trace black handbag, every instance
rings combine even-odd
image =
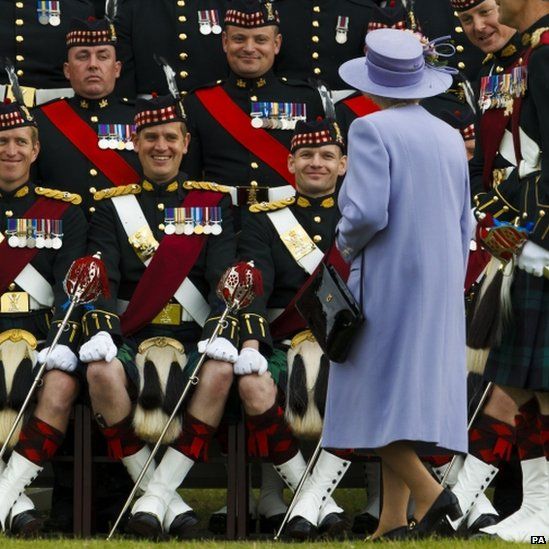
[[[309,328],[325,353],[333,362],[344,362],[348,355],[353,340],[364,320],[362,312],[362,296],[363,290],[362,277],[363,265],[361,265],[360,304],[358,304],[345,283],[332,265],[327,265],[323,260],[315,277],[296,302],[296,308],[307,323]]]

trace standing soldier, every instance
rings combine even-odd
[[[67,57],[63,70],[76,94],[69,100],[61,99],[43,105],[34,112],[42,133],[43,152],[37,164],[38,176],[44,181],[54,181],[61,189],[82,194],[84,201],[83,205],[86,213],[93,207],[92,194],[96,191],[113,185],[122,185],[137,182],[140,177],[139,165],[131,142],[133,109],[127,102],[112,95],[116,80],[120,74],[121,64],[116,59],[114,27],[106,20],[73,20],[66,37]]]
[[[30,178],[30,169],[40,150],[37,126],[25,107],[14,103],[1,103],[0,108],[0,358],[1,365],[0,398],[3,403],[0,440],[3,444],[33,381],[32,368],[44,360],[63,319],[67,298],[63,289],[63,280],[73,260],[84,254],[86,241],[86,222],[81,210],[76,206],[82,199],[77,195],[35,185]],[[50,354],[35,408],[15,437],[16,442],[7,465],[0,461],[0,521],[2,529],[18,535],[28,535],[41,528],[41,524],[29,499],[21,495],[42,469],[44,464],[54,455],[64,438],[72,406],[79,390],[79,368],[76,354],[80,333],[79,312],[75,311],[69,320],[68,329],[62,333],[59,342]]]
[[[346,161],[344,141],[337,123],[331,119],[315,122],[298,122],[291,144],[288,168],[295,178],[297,194],[293,197],[278,201],[252,205],[243,225],[239,246],[239,255],[246,260],[251,260],[263,272],[264,295],[257,298],[251,306],[241,312],[240,332],[243,345],[234,369],[245,412],[249,436],[248,447],[252,456],[270,460],[291,490],[295,490],[306,467],[296,439],[288,427],[281,404],[285,394],[288,418],[292,418],[292,428],[297,434],[310,438],[320,434],[327,376],[328,361],[295,308],[293,299],[315,270],[333,243],[335,227],[340,216],[335,197],[337,179],[345,173]],[[335,535],[346,527],[341,510],[329,495],[334,485],[349,465],[349,461],[323,450],[305,492],[293,512],[287,530],[288,535],[301,539],[313,537],[318,533]],[[303,407],[302,397],[305,391],[311,401]],[[292,369],[289,382],[287,374],[288,367]],[[308,386],[302,385],[305,377]]]
[[[117,94],[132,98],[138,95],[148,94],[153,90],[159,94],[168,94],[166,82],[154,59],[153,54],[161,56],[175,69],[178,89],[188,92],[198,87],[227,76],[228,68],[221,42],[221,35],[227,0],[202,0],[198,2],[179,0],[122,0],[115,23],[119,40],[117,47],[119,58],[122,62],[122,73],[116,88]]]
[[[215,181],[234,187],[232,192],[234,205],[244,205],[281,198],[293,194],[293,175],[288,171],[287,164],[291,134],[298,120],[313,120],[324,113],[318,92],[304,82],[278,78],[273,71],[274,58],[279,53],[282,39],[279,29],[279,17],[273,3],[254,0],[234,0],[225,15],[225,27],[222,37],[223,47],[231,70],[228,79],[198,90],[187,96],[185,104],[193,137],[185,163],[186,170],[191,177]]]
[[[22,88],[25,104],[29,107],[49,101],[55,98],[72,95],[73,92],[62,70],[62,63],[65,53],[65,36],[69,29],[69,24],[73,17],[84,19],[94,14],[94,7],[90,0],[39,1],[35,2],[26,1],[0,0],[0,55],[9,58],[15,66]],[[0,102],[6,97],[13,97],[4,74],[0,78]]]
[[[83,316],[84,335],[89,339],[80,350],[81,361],[88,363],[87,376],[93,410],[113,457],[121,460],[135,481],[150,454],[146,442],[156,441],[182,390],[187,359],[196,362],[196,348],[210,357],[200,370],[200,379],[181,419],[176,420],[164,439],[169,445],[158,467],[147,475],[141,487],[147,492],[135,504],[128,528],[134,534],[154,538],[167,534],[181,536],[198,522],[194,513],[175,491],[196,461],[207,460],[209,443],[221,418],[232,381],[233,362],[237,359],[238,320],[230,318],[220,336],[206,349],[206,344],[220,316],[220,303],[214,292],[219,278],[235,257],[235,242],[228,189],[215,184],[189,181],[178,170],[190,138],[179,102],[167,96],[137,101],[135,146],[145,177],[141,183],[98,191],[95,196],[98,206],[90,225],[90,249],[101,249],[109,274],[112,298],[99,303],[97,309]],[[136,399],[135,414],[131,409]]]

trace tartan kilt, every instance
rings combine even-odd
[[[491,350],[484,373],[484,378],[499,385],[521,388],[538,391],[549,391],[549,280],[543,277],[535,277],[517,268],[511,291],[511,299],[513,311],[512,322],[504,330],[501,344]]]

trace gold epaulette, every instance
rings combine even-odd
[[[55,189],[48,188],[44,187],[35,187],[35,193],[38,195],[53,199],[60,200],[71,203],[75,205],[78,205],[82,203],[82,199],[80,195],[76,193],[72,193]]]
[[[543,27],[538,29],[533,32],[530,40],[530,44],[532,48],[535,48],[539,46],[541,42],[541,38],[544,33],[549,32],[549,27]]]
[[[290,197],[283,199],[279,200],[270,202],[264,202],[253,204],[249,207],[249,211],[253,213],[266,212],[271,211],[275,211],[286,207],[292,205],[295,201],[295,197]]]
[[[135,183],[129,185],[113,187],[105,189],[100,190],[94,193],[93,197],[95,201],[100,201],[104,199],[120,196],[123,196],[133,194],[139,194],[141,191],[141,186]]]
[[[212,182],[202,181],[185,181],[182,186],[187,190],[202,190],[218,192],[226,193],[230,193],[230,187]]]

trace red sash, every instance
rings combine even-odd
[[[379,111],[380,109],[372,100],[368,98],[363,95],[348,98],[342,101],[357,117],[361,117],[371,113]]]
[[[192,235],[183,237],[178,235],[167,235],[162,238],[161,243],[141,278],[121,319],[122,334],[128,336],[147,325],[162,309],[174,295],[195,264],[207,240],[207,235]],[[223,195],[217,192],[203,191],[190,191],[182,202],[182,207],[191,207],[195,206],[208,207],[217,206]]]
[[[483,182],[485,190],[490,190],[492,183],[492,174],[494,162],[499,150],[502,139],[506,129],[509,123],[510,117],[504,114],[504,109],[489,109],[482,115],[480,124],[481,128],[481,138],[484,155],[483,176]],[[514,111],[517,106],[517,99],[514,100]]]
[[[287,161],[290,150],[263,129],[256,129],[251,126],[250,116],[241,109],[230,97],[220,85],[215,87],[202,89],[195,92],[198,99],[208,111],[232,137],[249,151],[260,159],[286,180],[288,184],[295,186],[295,177],[288,170]]]
[[[7,288],[19,274],[33,259],[40,250],[36,248],[11,248],[5,238],[0,244],[0,293],[5,292]],[[22,218],[31,219],[40,219],[44,218],[53,219],[61,219],[65,211],[70,205],[69,203],[41,197],[26,211]]]
[[[48,118],[66,138],[116,186],[139,182],[140,176],[135,170],[119,153],[109,149],[103,150],[99,148],[97,135],[94,131],[74,110],[66,100],[60,100],[41,107],[41,109]]]
[[[283,339],[292,336],[297,332],[307,329],[306,322],[296,309],[295,304],[314,279],[317,274],[321,264],[319,265],[311,275],[310,275],[291,301],[284,310],[270,325],[270,329],[273,339]],[[340,276],[346,281],[349,275],[350,266],[344,261],[335,245],[330,248],[326,255],[326,263],[334,266]]]

